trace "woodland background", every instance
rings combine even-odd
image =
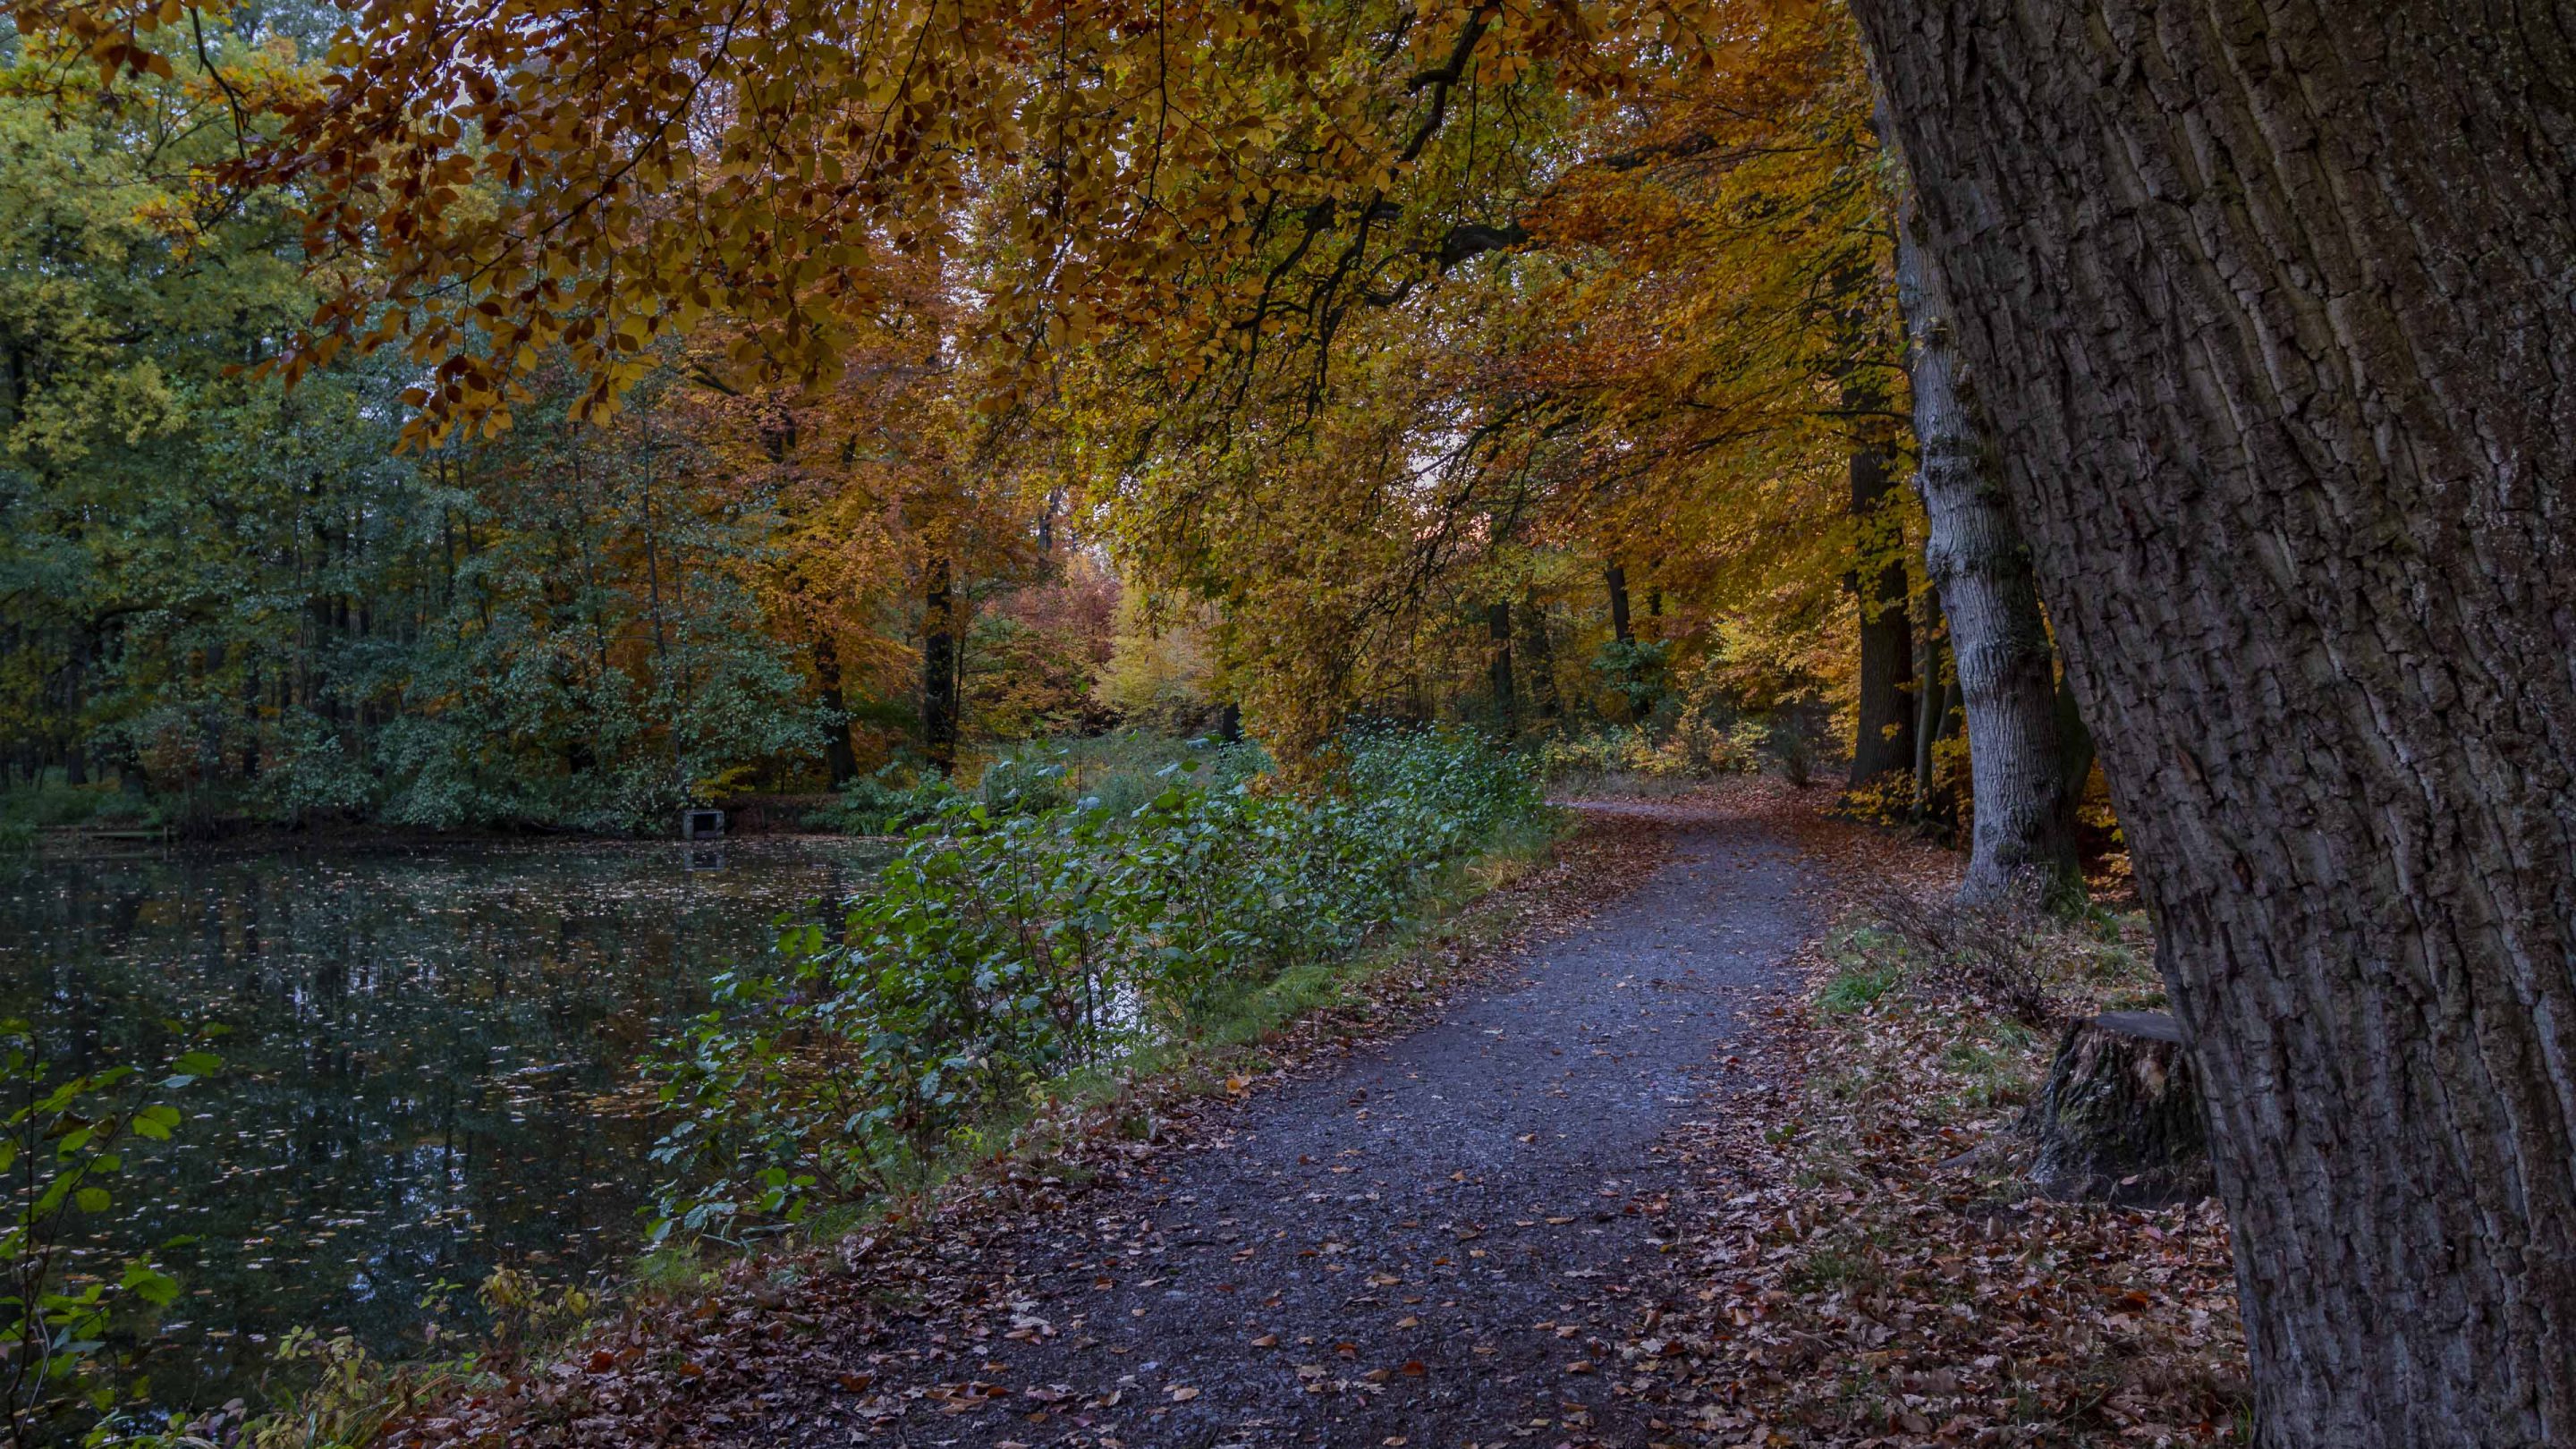
[[[1327,895],[1344,846],[1393,871],[1404,827],[1352,803],[1348,728],[1365,718],[1472,720],[1559,768],[1706,772],[1773,761],[1796,780],[1846,756],[1854,812],[1965,840],[1964,909],[2024,898],[2080,911],[2077,840],[2105,845],[2098,734],[2227,1211],[2260,1439],[2282,1445],[2561,1444],[2576,1421],[2576,1079],[2572,576],[2561,565],[2576,397],[2567,385],[2576,17],[2567,6],[2096,7],[1977,0],[1073,0],[374,0],[350,11],[16,0],[0,194],[0,668],[14,829],[107,811],[212,830],[251,820],[646,829],[680,803],[766,791],[873,808],[1010,740],[1127,722],[1259,737],[1278,774],[1123,816],[1162,847],[1287,832]],[[906,848],[1008,856],[1031,830],[1107,828],[1076,800]],[[977,1025],[1001,1002],[944,947],[906,1000]],[[1452,732],[1415,734],[1401,778],[1441,786]],[[1148,948],[1189,889],[1134,899]],[[1009,949],[1050,970],[1064,935],[1029,931]],[[1392,886],[1348,918],[1386,925]]]
[[[950,257],[896,269],[884,326],[822,386],[760,385],[754,328],[721,317],[632,346],[632,393],[604,407],[569,360],[536,358],[504,430],[416,431],[422,373],[399,352],[339,352],[288,388],[274,363],[356,258],[318,265],[283,196],[211,183],[265,111],[309,102],[335,10],[246,5],[148,72],[107,85],[20,50],[0,115],[0,520],[0,748],[18,826],[135,819],[207,832],[253,822],[661,830],[677,805],[911,779],[1014,741],[1136,727],[1173,735],[1253,729],[1297,755],[1350,715],[1466,721],[1555,744],[1557,767],[1697,775],[1852,754],[1871,810],[1955,829],[1966,799],[1956,680],[1921,565],[1893,296],[1893,183],[1870,128],[1856,35],[1829,5],[1775,7],[1755,57],[1725,88],[1600,115],[1499,87],[1467,92],[1473,139],[1443,184],[1522,214],[1451,228],[1423,309],[1390,307],[1420,279],[1399,272],[1308,308],[1339,349],[1157,399],[1132,342],[1059,364],[1042,393],[980,343],[996,281],[1028,259],[984,219],[1010,198],[969,201]],[[1867,635],[1894,690],[1865,691],[1855,655]]]

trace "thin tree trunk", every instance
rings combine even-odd
[[[2162,967],[2201,1066],[2251,1344],[2261,1441],[2278,1449],[2538,1448],[2576,1443],[2576,669],[2576,569],[2568,561],[2576,488],[2576,4],[2388,3],[2335,7],[2040,0],[1857,0],[1919,198],[1922,237],[1963,310],[1956,325],[2158,928]]]
[[[1941,710],[1946,706],[1944,660],[1946,640],[1946,620],[1941,616],[1937,590],[1928,601],[1933,615],[1915,630],[1916,648],[1915,695],[1916,717],[1914,763],[1915,785],[1914,809],[1917,821],[1930,818],[1934,775],[1933,749],[1941,724]]]
[[[2070,676],[2061,672],[2055,694],[2055,710],[2060,747],[2063,816],[2069,839],[2074,839],[2080,811],[2096,761],[2096,746],[2073,693]]]
[[[1850,782],[1855,787],[1884,773],[1911,770],[1915,749],[1910,691],[1913,669],[1906,572],[1902,561],[1892,555],[1874,566],[1867,562],[1872,535],[1883,527],[1879,514],[1898,487],[1885,453],[1873,446],[1857,446],[1850,456],[1851,510],[1862,540],[1863,560],[1848,581],[1860,599],[1859,692]],[[1871,397],[1846,386],[1846,406],[1876,405]]]
[[[958,653],[951,563],[943,556],[930,562],[925,597],[922,692],[921,712],[925,754],[934,769],[945,775],[954,774],[958,733]]]
[[[1605,580],[1616,653],[1617,677],[1615,686],[1629,723],[1640,723],[1642,712],[1639,708],[1640,676],[1631,621],[1631,602],[1624,570],[1615,560],[1605,565]]]
[[[2033,579],[2029,554],[2008,502],[1989,469],[1952,348],[1945,297],[1908,229],[1899,230],[1898,293],[1910,336],[1909,360],[1919,461],[1916,483],[1926,512],[1925,569],[1940,598],[1966,715],[1973,813],[1970,859],[1960,887],[1961,900],[1975,905],[2004,901],[2035,876],[2043,895],[2055,896],[2082,879],[2068,823],[2054,692],[2054,655]]]
[[[832,788],[837,790],[858,775],[857,760],[851,741],[846,688],[834,641],[827,631],[818,637],[815,649],[815,664],[824,702],[835,717],[825,741],[827,775]]]
[[[1560,709],[1554,674],[1552,647],[1546,610],[1533,591],[1525,594],[1520,619],[1524,640],[1523,650],[1528,660],[1530,691],[1537,715],[1542,721],[1552,721],[1559,716]]]
[[[1514,686],[1510,606],[1506,600],[1489,605],[1488,617],[1490,654],[1489,667],[1489,684],[1500,729],[1507,738],[1517,734],[1517,713]]]

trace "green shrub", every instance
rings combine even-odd
[[[1583,788],[1620,777],[1657,781],[1703,781],[1727,774],[1758,771],[1767,752],[1772,754],[1773,732],[1763,723],[1740,719],[1722,728],[1699,714],[1687,714],[1662,731],[1639,726],[1612,726],[1591,733],[1550,738],[1539,747],[1540,766],[1548,779]]]
[[[855,835],[899,835],[933,819],[958,799],[958,793],[947,778],[933,772],[913,770],[901,762],[890,763],[871,775],[858,777],[842,787],[834,804],[808,813],[803,822],[810,828]]]
[[[49,1056],[28,1022],[0,1020],[0,1087],[12,1105],[0,1119],[0,1172],[20,1187],[12,1208],[0,1218],[0,1396],[8,1444],[37,1444],[66,1415],[112,1416],[127,1407],[108,1348],[110,1325],[122,1316],[158,1311],[176,1300],[180,1285],[145,1252],[126,1259],[113,1276],[73,1272],[74,1244],[89,1237],[80,1225],[109,1213],[129,1155],[140,1142],[167,1141],[183,1119],[179,1110],[154,1097],[184,1088],[221,1065],[211,1053],[189,1050],[158,1077],[145,1077],[129,1064],[78,1073]]]
[[[1904,975],[1900,965],[1848,965],[1827,983],[1818,996],[1819,1005],[1827,1011],[1848,1012],[1861,1010],[1876,1003],[1898,985]]]
[[[724,978],[718,1006],[665,1046],[652,1067],[675,1121],[653,1154],[675,1174],[662,1188],[656,1241],[678,1231],[719,1237],[794,1221],[812,1205],[873,1194],[1031,1098],[1035,1085],[1072,1069],[1113,1065],[1144,1043],[1186,1034],[1206,1009],[1297,964],[1345,953],[1407,911],[1431,871],[1468,854],[1539,811],[1538,793],[1524,765],[1464,734],[1375,732],[1352,737],[1327,788],[1308,798],[1254,788],[1250,752],[1212,751],[1165,766],[1161,790],[1131,811],[1111,811],[1095,796],[1038,809],[998,809],[980,797],[950,801],[835,923],[787,930],[772,970]],[[1001,797],[1016,804],[1034,798],[1039,771],[1021,765]]]

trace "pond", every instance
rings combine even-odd
[[[380,1355],[418,1356],[437,1297],[470,1312],[474,1287],[501,1264],[564,1281],[613,1266],[635,1253],[653,1178],[645,1153],[656,1134],[633,1064],[663,1025],[704,1007],[713,975],[767,951],[779,919],[851,890],[883,856],[866,842],[752,837],[721,844],[523,843],[40,862],[0,875],[0,1013],[32,1019],[48,1042],[84,1061],[161,1061],[194,1025],[221,1023],[224,1071],[170,1099],[188,1116],[171,1145],[126,1173],[116,1208],[83,1247],[99,1263],[186,1234],[197,1241],[162,1256],[184,1285],[146,1356],[153,1401],[202,1410],[254,1391],[268,1348],[290,1327],[350,1331]]]

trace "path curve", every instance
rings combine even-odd
[[[1178,1155],[1159,1181],[1086,1198],[1044,1242],[1022,1245],[1000,1319],[982,1329],[930,1319],[872,1346],[852,1345],[840,1401],[787,1394],[768,1423],[735,1425],[740,1443],[934,1446],[1399,1446],[1646,1444],[1661,1436],[1618,1376],[1614,1346],[1670,1284],[1658,1279],[1663,1198],[1679,1181],[1656,1144],[1667,1128],[1725,1109],[1722,1059],[1744,1011],[1814,925],[1802,898],[1814,870],[1773,829],[1746,815],[1674,805],[1581,803],[1586,811],[1660,819],[1674,830],[1671,855],[1646,881],[1420,1030],[1256,1103],[1205,1150]]]

